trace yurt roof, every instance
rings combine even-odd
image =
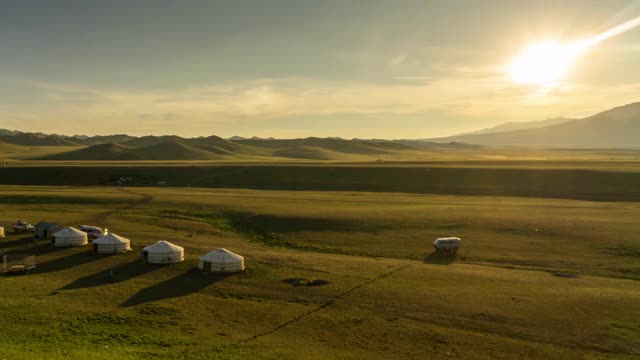
[[[183,251],[183,248],[179,246],[173,244],[167,241],[161,240],[156,243],[143,248],[143,251],[154,252],[164,252],[162,253],[171,252],[176,252]]]
[[[458,237],[444,237],[440,238],[437,238],[436,241],[460,241],[462,240]]]
[[[234,253],[228,250],[222,248],[210,252],[201,256],[200,255],[200,260],[215,262],[234,262],[243,261],[244,257]]]
[[[37,227],[43,227],[41,228],[47,227],[51,224],[50,223],[45,221],[41,221],[39,222],[34,226]]]
[[[75,228],[71,227],[68,227],[64,229],[57,232],[53,234],[53,236],[58,237],[71,237],[84,236],[87,234]]]
[[[103,245],[111,244],[115,244],[130,243],[130,240],[128,239],[112,233],[108,234],[92,241],[93,244],[105,244]]]

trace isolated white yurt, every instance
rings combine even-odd
[[[245,269],[244,264],[244,257],[222,248],[208,253],[199,257],[199,269],[208,272],[213,272],[230,273],[243,271]]]
[[[72,227],[68,227],[53,234],[51,240],[54,245],[59,247],[78,246],[82,246],[88,244],[88,238],[86,233]]]
[[[110,233],[92,241],[93,247],[94,252],[101,254],[108,254],[125,253],[131,251],[130,240],[112,233]]]
[[[180,262],[184,260],[184,251],[183,247],[178,246],[166,241],[161,240],[154,244],[150,245],[146,247],[142,250],[142,256],[145,261],[149,263],[175,263]]]
[[[457,237],[447,237],[443,238],[437,238],[434,242],[434,246],[437,251],[448,251],[457,252],[461,244],[461,239]]]
[[[0,238],[4,238],[5,236],[4,227],[1,227],[0,225]]]

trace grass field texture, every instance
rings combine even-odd
[[[65,359],[157,359],[264,358],[268,359],[373,358],[636,359],[640,354],[640,283],[639,203],[509,197],[409,194],[381,192],[279,191],[228,189],[2,186],[0,190],[0,223],[6,227],[17,219],[56,221],[67,225],[98,224],[131,239],[135,252],[119,256],[96,256],[85,248],[55,249],[46,242],[11,234],[0,242],[0,252],[37,254],[38,268],[28,276],[0,277],[0,351],[2,358]],[[198,255],[222,246],[246,257],[247,272],[227,277],[202,274],[194,270]],[[186,262],[168,266],[154,266],[139,262],[139,249],[163,238],[186,248]],[[434,256],[431,244],[435,236],[462,236],[465,245],[456,257]]]

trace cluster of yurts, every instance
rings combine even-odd
[[[244,257],[222,248],[207,253],[199,257],[199,261],[198,266],[201,270],[209,272],[239,272],[244,270]],[[166,241],[161,240],[142,249],[142,259],[149,263],[159,264],[176,263],[184,261],[184,248]],[[130,239],[110,233],[92,241],[93,251],[100,254],[121,254],[131,251]],[[53,245],[60,247],[83,246],[88,244],[88,234],[73,227],[69,227],[52,234],[51,239]]]

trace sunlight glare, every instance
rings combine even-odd
[[[515,83],[534,85],[546,89],[555,88],[565,78],[576,60],[590,48],[603,41],[626,32],[640,26],[640,17],[636,17],[594,36],[573,42],[565,43],[549,40],[531,44],[522,51],[508,67],[507,71]]]
[[[566,76],[575,60],[578,57],[586,50],[586,46],[582,46],[583,42],[578,42],[570,44],[564,44],[553,41],[546,41],[534,44],[526,48],[513,62],[509,68],[509,72],[514,82],[524,84],[531,84],[546,87],[553,87]]]

